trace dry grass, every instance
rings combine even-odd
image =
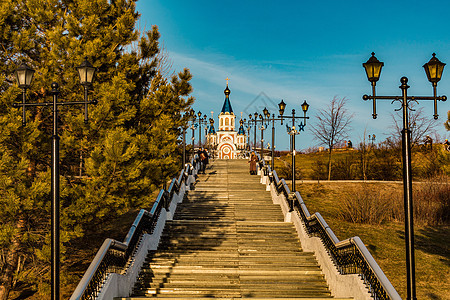
[[[339,204],[338,217],[343,220],[353,223],[370,224],[381,224],[391,220],[391,207],[390,194],[383,190],[364,183],[360,186],[356,188],[355,187],[350,189],[345,192]]]
[[[343,220],[354,223],[369,224],[381,224],[387,221],[404,221],[404,201],[402,188],[392,189],[385,189],[373,184],[364,183],[354,186],[348,186],[339,202],[338,217]],[[416,224],[425,225],[442,225],[449,224],[450,218],[450,187],[447,176],[440,175],[430,178],[424,182],[418,182],[413,185],[413,199],[414,219]]]
[[[406,299],[406,270],[405,253],[404,224],[394,218],[387,219],[381,224],[360,224],[340,219],[340,204],[346,196],[348,190],[382,190],[385,195],[400,195],[391,197],[391,203],[397,202],[401,207],[400,211],[403,215],[403,201],[402,196],[403,188],[401,183],[354,183],[332,182],[321,182],[321,184],[313,183],[307,183],[299,184],[297,188],[300,192],[310,212],[320,212],[340,240],[355,236],[359,236],[401,296]],[[450,249],[450,225],[441,225],[427,226],[416,217],[415,222],[415,244],[417,299],[450,300]],[[425,184],[415,184],[414,189],[419,189]]]

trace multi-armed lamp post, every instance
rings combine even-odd
[[[182,125],[182,139],[183,147],[182,152],[183,150],[182,161],[182,168],[184,168],[186,164],[186,130],[187,130],[189,126],[187,123]],[[189,120],[190,116],[190,110],[183,115],[182,119],[188,118]]]
[[[263,161],[264,157],[264,129],[265,131],[267,124],[266,126],[265,121],[267,121],[263,115],[259,114],[259,120],[261,123],[261,125],[259,129],[261,130],[261,137],[260,144],[261,142],[260,152],[260,156]]]
[[[64,106],[85,104],[85,124],[88,120],[87,107],[88,104],[96,104],[97,100],[88,101],[88,91],[91,86],[96,69],[85,59],[77,69],[81,83],[84,87],[84,101],[72,102],[58,102],[59,88],[59,84],[54,81],[51,85],[52,88],[51,93],[53,96],[53,102],[37,103],[26,103],[26,91],[31,85],[34,73],[34,70],[29,67],[24,63],[15,70],[15,75],[18,85],[22,90],[22,103],[14,103],[13,107],[22,108],[22,125],[26,126],[26,107],[46,106],[47,107],[51,106],[53,110],[52,158],[51,185],[51,193],[52,197],[51,210],[51,225],[52,229],[51,234],[51,300],[58,300],[60,297],[60,182],[59,178],[60,174],[60,170],[58,124],[58,106]]]
[[[292,126],[290,127],[286,125],[288,134],[290,135],[291,140],[292,162],[292,192],[296,192],[295,183],[295,157],[296,153],[295,148],[295,135],[299,135],[302,130],[303,132],[306,125],[306,120],[310,118],[306,116],[309,106],[305,100],[301,106],[304,114],[304,116],[295,116],[295,109],[292,109],[292,115],[288,116],[284,115],[286,105],[283,100],[278,104],[279,108],[279,116],[281,120],[281,126],[283,123],[283,119],[285,118],[289,119],[290,117],[292,120]],[[302,119],[305,121],[300,123],[297,129],[295,125],[295,119]],[[293,209],[292,202],[291,204],[291,210]]]
[[[247,135],[247,149],[250,150],[250,136],[251,122],[252,122],[251,118],[247,121],[246,117],[245,119],[244,117],[243,124],[245,127],[246,125]],[[250,114],[249,116],[251,116]]]
[[[253,121],[254,131],[253,148],[252,150],[255,151],[256,147],[256,125],[257,121],[258,113],[255,112],[254,115],[254,119],[252,114],[249,114],[249,123],[251,124]],[[251,127],[250,125],[249,127]]]
[[[275,121],[282,120],[282,119],[275,118],[275,114],[272,114],[272,116],[270,116],[270,113],[267,108],[263,108],[263,113],[267,120],[272,121],[272,133],[271,160],[271,169],[274,170],[274,160],[275,142]]]
[[[199,148],[203,147],[202,146],[201,128],[202,124],[207,125],[207,117],[205,113],[202,118],[202,113],[199,111],[197,114],[198,118],[199,134]]]
[[[195,153],[194,146],[195,148],[194,142],[195,144],[195,130],[197,127],[196,120],[196,116],[194,110],[193,111],[191,108],[190,113],[191,126],[190,126],[192,134],[191,140],[192,154],[192,159],[194,159]]]
[[[408,78],[403,76],[400,80],[401,84],[399,88],[403,91],[401,96],[376,96],[375,89],[376,83],[379,79],[384,62],[379,62],[372,51],[372,55],[366,63],[363,63],[368,79],[371,83],[372,87],[372,96],[366,95],[362,96],[364,100],[373,100],[373,118],[377,118],[376,109],[376,100],[387,100],[400,102],[403,118],[402,141],[404,198],[405,214],[405,231],[406,253],[407,277],[407,300],[416,299],[415,274],[414,241],[413,218],[412,184],[411,163],[411,134],[408,116],[409,103],[412,101],[423,100],[430,100],[434,101],[434,119],[438,119],[437,108],[437,101],[447,101],[447,96],[437,96],[437,83],[440,81],[445,64],[441,62],[436,58],[434,52],[430,61],[423,66],[427,76],[433,87],[433,97],[411,96],[407,95],[408,84]]]

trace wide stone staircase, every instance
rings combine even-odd
[[[331,298],[331,293],[313,253],[303,252],[293,224],[284,222],[279,206],[273,204],[270,195],[260,183],[260,177],[249,175],[247,162],[242,160],[216,160],[210,164],[205,175],[200,174],[194,190],[189,191],[188,195],[178,207],[173,220],[167,222],[158,249],[149,253],[134,290],[134,295],[127,299],[147,297],[172,298],[296,298]]]

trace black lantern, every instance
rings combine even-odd
[[[87,59],[87,57],[86,56],[83,62],[82,62],[80,66],[76,67],[79,74],[81,84],[84,85],[91,85],[93,81],[93,78],[95,74],[96,70]]]
[[[268,109],[265,107],[263,110],[263,112],[264,116],[268,117],[269,113]]]
[[[19,87],[23,89],[25,88],[26,89],[30,87],[33,77],[35,71],[24,63],[23,63],[16,69],[15,74],[15,76]]]
[[[279,108],[279,112],[280,116],[283,116],[286,105],[282,99],[281,102],[278,104]]]
[[[308,111],[309,105],[308,103],[307,105],[306,99],[301,106],[304,113],[306,113]]]
[[[432,84],[439,82],[441,78],[445,64],[440,61],[435,57],[436,53],[432,53],[432,57],[428,62],[423,65],[423,67],[425,70],[428,79]]]
[[[200,111],[197,113],[198,118],[200,119],[202,114]]]
[[[372,52],[372,55],[366,63],[363,63],[363,66],[365,69],[367,77],[370,82],[374,83],[378,81],[380,76],[381,70],[385,63],[378,61],[374,54],[376,53]]]

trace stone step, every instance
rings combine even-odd
[[[227,288],[213,289],[177,288],[162,288],[146,289],[144,295],[156,295],[160,296],[166,294],[172,297],[176,295],[180,297],[193,297],[191,296],[201,297],[216,298],[217,296],[222,297],[229,298],[254,297],[264,297],[262,298],[279,296],[302,297],[330,297],[331,295],[330,291],[310,290],[296,290],[296,289],[280,291],[278,288],[271,291],[261,291],[250,289],[241,289],[234,287]]]
[[[253,260],[256,261],[261,261],[265,260],[277,262],[289,260],[293,262],[302,261],[307,259],[316,260],[313,253],[305,255],[303,251],[297,251],[292,253],[286,252],[280,252],[278,256],[271,259],[274,253],[268,252],[261,252],[255,253],[255,251],[248,251],[246,252],[241,250],[231,251],[219,251],[221,250],[213,251],[185,251],[183,254],[182,250],[174,251],[160,251],[157,253],[149,253],[148,260],[149,261],[156,259],[174,259],[181,260],[190,258],[191,259],[211,260],[215,257],[219,259],[224,259],[228,258],[233,259],[237,259],[249,261]]]
[[[298,251],[290,253],[291,252],[283,252],[277,253],[276,257],[273,256],[273,253],[266,253],[244,252],[232,251],[234,252],[226,251],[202,251],[198,250],[188,251],[179,250],[167,251],[158,250],[158,252],[154,252],[154,250],[148,252],[148,260],[159,257],[164,258],[172,258],[183,259],[187,257],[200,257],[204,259],[217,257],[217,259],[220,259],[228,257],[232,258],[249,259],[269,259],[273,257],[274,260],[291,259],[301,258],[306,256],[307,257],[315,258],[313,253],[309,252]]]
[[[289,276],[306,275],[322,275],[320,268],[317,265],[315,268],[309,267],[299,268],[295,268],[279,270],[267,267],[268,268],[260,268],[256,269],[244,268],[197,268],[183,267],[179,267],[167,268],[161,268],[152,270],[148,269],[143,269],[141,273],[150,273],[155,275],[160,274],[169,274],[172,276],[181,274],[184,275],[212,274],[229,275],[258,275],[277,276],[281,275],[284,276],[291,275]]]
[[[238,298],[241,300],[275,300],[330,300],[330,296],[325,298],[321,297],[308,298],[304,297],[300,298],[294,297],[282,297],[284,298],[276,297],[266,297],[262,298],[254,297],[248,298],[245,296],[241,297]],[[182,298],[178,297],[173,297],[169,295],[158,295],[159,298],[163,298],[166,300],[172,300],[189,299],[194,297],[185,298],[187,297]],[[141,300],[144,298],[149,298],[145,296],[141,296],[143,297],[117,297],[113,299],[116,300]],[[218,300],[230,300],[234,298],[231,298],[216,297],[213,299]],[[354,298],[333,298],[333,300],[349,300]]]
[[[191,243],[216,242],[218,241],[230,243],[232,242],[242,244],[248,244],[253,243],[258,244],[275,244],[280,245],[288,243],[289,244],[294,244],[299,242],[298,238],[284,234],[276,234],[266,235],[260,238],[254,236],[248,233],[241,234],[237,233],[227,233],[219,234],[221,233],[210,234],[204,233],[203,235],[199,234],[194,234],[175,232],[166,232],[162,237],[162,241],[172,243]]]
[[[260,183],[260,176],[249,176],[247,161],[216,161],[211,164],[205,175],[199,175],[195,186],[177,207],[173,220],[167,221],[157,250],[149,251],[133,294],[145,297],[159,297],[169,299],[210,298],[225,299],[244,298],[248,297],[269,299],[330,298],[331,294],[313,252],[303,252],[293,223],[286,223],[278,205],[274,205],[270,195]]]
[[[183,286],[216,286],[233,284],[250,285],[256,286],[260,285],[262,286],[267,285],[278,284],[282,285],[286,284],[293,285],[302,285],[306,284],[310,286],[314,285],[319,286],[324,286],[323,276],[291,276],[287,277],[276,276],[278,277],[268,276],[263,277],[261,276],[255,278],[248,276],[239,276],[241,277],[234,276],[222,277],[208,275],[203,277],[198,276],[194,277],[182,276],[158,278],[153,277],[150,281],[142,286],[151,287],[166,285],[167,287],[169,284]]]
[[[198,221],[185,220],[187,221],[179,220],[168,220],[165,226],[170,226],[170,224],[176,224],[193,225],[197,224],[201,225],[201,224],[221,226],[226,225],[233,225],[245,227],[267,227],[268,229],[272,228],[281,227],[287,227],[294,228],[294,225],[291,223],[282,222],[278,221],[235,221],[237,222],[229,221],[222,221],[224,222],[218,221]]]

